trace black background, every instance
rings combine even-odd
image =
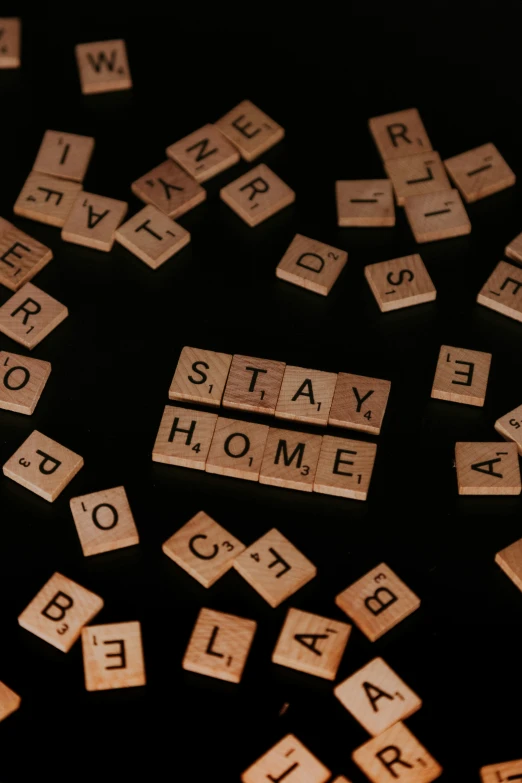
[[[70,316],[30,354],[52,362],[51,378],[32,418],[0,410],[0,463],[4,463],[35,428],[85,457],[85,467],[52,506],[3,476],[0,481],[0,678],[23,696],[21,710],[0,725],[0,781],[10,783],[52,776],[54,780],[232,780],[287,732],[294,732],[334,773],[362,782],[350,754],[369,737],[333,696],[331,683],[272,664],[271,653],[289,605],[343,620],[333,596],[383,560],[421,597],[421,608],[374,644],[354,628],[336,681],[340,681],[378,654],[423,698],[423,707],[406,724],[445,769],[441,781],[477,781],[479,766],[520,757],[520,593],[494,562],[495,552],[522,536],[521,497],[459,498],[453,461],[457,440],[498,440],[493,421],[522,402],[520,345],[522,325],[475,304],[476,295],[511,239],[522,230],[522,200],[520,184],[468,207],[473,229],[469,236],[417,247],[400,208],[395,229],[337,229],[334,180],[382,177],[383,168],[367,127],[368,117],[416,105],[435,149],[445,158],[492,140],[516,172],[522,172],[520,66],[514,4],[477,4],[465,24],[456,21],[453,2],[351,14],[350,19],[237,27],[231,8],[218,23],[199,8],[191,22],[172,16],[52,16],[24,19],[22,70],[0,72],[1,152],[0,214],[8,220],[46,128],[93,135],[97,142],[84,189],[129,202],[129,216],[141,207],[129,184],[163,160],[165,147],[249,97],[286,129],[286,139],[260,158],[297,192],[296,204],[251,230],[219,198],[219,188],[251,168],[245,161],[205,184],[209,200],[179,220],[193,235],[188,248],[154,272],[116,243],[110,255],[62,242],[59,230],[15,217],[14,223],[53,249],[54,259],[33,282],[69,307]],[[151,451],[179,353],[184,345],[275,359],[302,366],[391,379],[392,389],[367,503],[289,491],[152,463]],[[79,642],[65,655],[19,627],[16,618],[55,570],[103,596],[106,605],[94,623],[141,620],[147,675],[145,688],[86,693]],[[274,611],[233,570],[207,591],[162,554],[161,543],[202,508],[247,545],[275,525],[318,566],[318,577]],[[255,619],[259,626],[240,686],[183,671],[181,659],[201,605]],[[141,537],[140,546],[84,559],[69,508],[70,497],[125,484]],[[381,315],[362,274],[363,266],[420,250],[438,292],[437,302]],[[483,410],[429,399],[440,344],[493,352],[487,400]],[[274,269],[297,231],[349,251],[348,266],[325,299],[276,279]],[[125,37],[134,90],[84,98],[78,85],[74,43]],[[26,351],[2,335],[0,349]],[[0,305],[12,295],[2,288]]]

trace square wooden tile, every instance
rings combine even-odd
[[[232,567],[234,558],[245,550],[245,546],[208,515],[204,511],[200,511],[167,540],[162,546],[163,552],[201,584],[206,588],[210,587]]]
[[[39,432],[35,429],[3,467],[3,471],[5,475],[49,502],[53,502],[70,482],[83,466],[84,462],[83,458]]]
[[[295,201],[295,192],[264,164],[260,164],[220,190],[220,198],[250,226],[254,227]]]
[[[43,139],[33,166],[33,171],[78,182],[82,182],[85,176],[94,149],[95,139],[91,137],[69,133],[47,130],[44,135]]]
[[[329,680],[334,680],[348,641],[352,626],[346,623],[340,622],[290,607],[273,653],[272,662],[284,666]]]
[[[71,510],[81,544],[84,556],[89,556],[139,544],[139,537],[124,486],[114,488],[73,498],[69,501]]]
[[[53,257],[52,250],[45,246],[2,218],[0,218],[0,283],[14,292],[36,275]]]
[[[240,682],[244,668],[253,640],[257,625],[255,621],[208,609],[202,608],[199,614],[183,659],[182,665],[185,670],[213,677],[235,683]]]
[[[115,238],[115,232],[123,219],[128,209],[127,203],[110,198],[85,192],[80,192],[72,208],[62,229],[61,235],[63,240],[69,242],[107,252],[111,251]]]
[[[471,203],[511,186],[515,184],[516,176],[499,152],[493,143],[488,143],[469,151],[445,160],[444,163],[451,178],[467,203]]]
[[[377,736],[399,721],[405,719],[422,707],[422,701],[385,662],[382,658],[378,657],[368,663],[336,687],[333,692],[343,705],[372,736]]]
[[[437,292],[420,255],[415,254],[408,256],[365,266],[364,271],[365,277],[381,311],[386,312],[424,303],[435,300]]]
[[[234,355],[232,361],[222,400],[222,407],[274,415],[285,370],[286,363],[240,355]]]
[[[69,315],[66,307],[31,283],[27,283],[0,307],[0,332],[31,350],[38,344],[57,326]]]
[[[376,640],[407,617],[420,606],[420,600],[386,564],[381,563],[338,595],[335,599],[336,604],[353,620],[358,627],[372,642]]]
[[[376,455],[376,444],[324,435],[313,488],[314,492],[333,495],[360,500],[366,500]]]
[[[419,154],[389,160],[385,164],[386,172],[392,182],[398,206],[403,206],[406,198],[415,195],[423,195],[451,188],[444,166],[437,152],[427,151]]]
[[[276,530],[272,529],[246,549],[234,562],[234,567],[249,584],[269,603],[272,608],[276,607],[316,576],[317,569],[292,543]]]
[[[93,94],[128,89],[132,89],[132,82],[127,57],[125,41],[119,39],[98,42],[79,44],[75,46],[75,51],[81,86],[82,94]]]
[[[326,297],[330,291],[348,260],[348,253],[297,233],[276,269],[276,277]]]
[[[60,228],[64,225],[70,211],[81,189],[82,184],[31,171],[14,205],[13,210],[17,215]]]
[[[519,454],[522,455],[522,404],[508,413],[501,417],[496,421],[494,426],[496,431],[500,433],[506,440],[511,440],[516,444]]]
[[[383,161],[410,156],[432,150],[431,144],[417,109],[413,108],[375,117],[369,119],[369,128],[381,157]]]
[[[392,780],[398,779],[402,783],[430,783],[442,774],[442,768],[438,763],[419,742],[403,723],[398,722],[378,736],[373,738],[355,750],[352,755],[352,759],[373,783],[388,783]]]
[[[354,180],[336,181],[336,196],[338,223],[339,227],[390,227],[395,225],[395,210],[391,180],[386,179],[378,180]]]
[[[6,685],[0,681],[0,722],[16,711],[20,707],[21,701],[21,697],[12,690]],[[1,44],[1,37],[0,42]]]
[[[480,769],[480,774],[482,783],[507,783],[519,780],[522,780],[522,759],[485,766]]]
[[[307,369],[294,366],[286,365],[275,413],[276,418],[298,421],[323,426],[327,425],[332,401],[337,379],[337,374],[333,373]]]
[[[271,427],[267,439],[259,479],[260,483],[297,490],[312,492],[315,475],[322,442],[322,436],[295,432]]]
[[[367,432],[378,435],[380,433],[391,387],[391,383],[385,380],[345,373],[340,372],[338,376],[328,421],[328,425]]]
[[[156,207],[170,218],[176,218],[184,214],[204,201],[207,196],[206,191],[178,165],[169,159],[163,162],[131,184],[131,190],[141,200]]]
[[[417,244],[465,235],[471,232],[471,224],[457,189],[450,189],[431,194],[414,196],[406,198],[404,204],[406,215]]]
[[[233,355],[185,346],[182,350],[169,391],[169,399],[191,401],[216,407],[220,407]]]
[[[220,417],[216,424],[212,441],[205,468],[206,472],[253,481],[258,481],[269,427],[265,425]]]
[[[56,572],[37,594],[18,618],[20,626],[63,652],[68,652],[80,635],[82,627],[88,623],[102,608],[104,604],[103,599],[97,595],[57,572]]]
[[[522,270],[501,260],[477,296],[477,302],[482,305],[518,321],[522,321]]]
[[[462,403],[481,407],[484,405],[490,369],[492,354],[484,352],[452,347],[443,345],[440,351],[431,394],[432,398]]]
[[[140,622],[124,622],[119,623],[84,627],[82,631],[82,646],[84,666],[85,686],[88,691],[94,691],[141,686],[146,685],[146,678],[143,654]]]
[[[330,778],[330,772],[294,735],[288,734],[261,757],[241,775],[241,783],[265,783],[283,781],[287,783],[324,783]]]
[[[485,442],[457,442],[455,450],[458,490],[460,495],[519,495],[522,490],[517,447],[515,443]]]
[[[250,101],[245,100],[215,123],[216,127],[225,135],[240,152],[242,157],[248,161],[252,161],[281,140],[285,134],[284,129]]]
[[[0,69],[19,68],[21,63],[20,55],[21,41],[21,25],[20,18],[0,18]]]
[[[495,561],[522,592],[522,539],[520,539],[497,553],[495,556]]]
[[[522,264],[522,233],[520,233],[507,245],[504,252],[507,257],[511,259],[516,261],[517,263]]]
[[[117,241],[151,268],[156,269],[187,245],[191,239],[190,233],[150,203],[117,229],[114,236]]]
[[[166,148],[166,154],[177,163],[198,182],[203,182],[215,176],[240,161],[240,154],[215,125],[208,124]]]
[[[217,414],[192,410],[184,408],[167,405],[164,411],[155,443],[153,449],[152,457],[153,461],[201,470],[205,470],[205,465],[212,440],[217,420]]]
[[[43,391],[51,370],[51,363],[44,361],[22,356],[4,351],[0,351],[0,409],[12,411],[28,415],[33,413]]]

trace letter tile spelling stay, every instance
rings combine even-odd
[[[241,783],[266,783],[271,780],[275,783],[285,780],[285,783],[325,783],[330,777],[330,772],[294,735],[288,734],[262,756],[241,775]]]
[[[391,181],[384,179],[379,180],[361,180],[339,181],[335,182],[338,223],[339,227],[390,227],[395,225],[395,211]]]
[[[21,39],[21,22],[19,18],[0,18],[0,69],[4,69],[19,68],[21,63],[20,57]]]
[[[325,435],[323,440],[313,488],[314,492],[361,500],[366,500],[376,455],[377,448],[376,444]]]
[[[492,356],[488,353],[442,345],[440,351],[431,394],[432,398],[439,399],[482,407],[484,405]]]
[[[453,188],[435,193],[424,195],[412,196],[405,199],[404,205],[407,218],[417,243],[423,243],[465,235],[471,232],[471,224],[458,191]]]
[[[507,245],[504,251],[506,256],[520,264],[522,264],[522,233],[520,233]]]
[[[376,435],[380,433],[391,387],[391,383],[385,380],[339,372],[336,385],[328,422],[329,425],[368,432]]]
[[[87,94],[100,93],[133,88],[127,57],[125,41],[118,39],[98,42],[79,44],[75,47],[75,51],[82,93]]]
[[[203,182],[215,176],[240,161],[240,154],[215,125],[208,124],[166,148],[166,154],[182,167],[190,175],[198,182]]]
[[[222,407],[274,415],[285,370],[286,363],[240,355],[234,355],[231,364],[222,401]]]
[[[522,592],[522,539],[520,539],[497,553],[495,556],[495,561]]]
[[[50,225],[58,227],[63,227],[70,211],[81,189],[82,184],[31,171],[14,205],[13,210],[17,215]]]
[[[16,711],[20,707],[21,701],[21,697],[12,690],[0,680],[0,722]]]
[[[432,150],[431,144],[417,109],[413,108],[375,117],[369,119],[369,128],[383,162],[396,158],[401,158]]]
[[[260,164],[228,185],[221,189],[219,197],[251,227],[256,226],[295,201],[295,192],[264,164]]]
[[[0,307],[0,332],[31,350],[37,345],[57,326],[68,316],[68,309],[62,304],[31,283],[27,283]]]
[[[442,774],[442,768],[438,763],[419,742],[403,723],[398,722],[380,735],[370,740],[355,750],[352,755],[352,759],[373,783],[388,783],[392,780],[398,779],[402,783],[430,783]]]
[[[51,364],[45,361],[33,359],[8,352],[0,351],[0,409],[12,411],[31,416],[41,396],[51,371]]]
[[[156,207],[170,218],[176,218],[184,214],[204,201],[207,195],[204,189],[178,165],[169,159],[165,161],[132,183],[131,190],[141,200]]]
[[[107,252],[111,251],[115,238],[115,232],[126,214],[128,207],[127,203],[110,198],[85,192],[81,192],[74,203],[61,232],[62,240]]]
[[[139,536],[125,490],[122,486],[111,489],[97,492],[70,499],[70,506],[82,548],[84,557],[139,544]]]
[[[19,229],[9,222],[0,217],[0,284],[4,285],[12,291],[16,291],[35,276],[54,257],[51,250]]]
[[[318,241],[296,233],[296,235],[276,268],[276,277],[313,292],[324,296],[328,295],[348,260],[348,253]]]
[[[508,413],[501,417],[496,421],[494,426],[496,431],[500,434],[507,440],[513,441],[516,444],[519,454],[522,455],[522,404]]]
[[[458,486],[459,495],[519,495],[522,489],[517,448],[516,443],[484,442],[457,442],[455,448],[455,457]]]
[[[420,255],[414,255],[398,258],[389,261],[368,265],[364,269],[364,274],[379,307],[382,313],[436,300],[437,292]]]
[[[518,321],[522,321],[522,270],[501,260],[477,296],[477,302],[482,305]]]
[[[514,185],[516,180],[516,176],[499,152],[494,144],[489,143],[445,160],[444,163],[451,178],[467,203],[471,203]]]
[[[33,167],[33,171],[77,182],[83,182],[94,148],[95,138],[75,134],[46,130]]]
[[[424,195],[442,190],[447,190],[451,188],[444,166],[437,152],[430,151],[389,160],[385,162],[385,169],[392,182],[398,206],[404,206],[405,198],[416,195]]]
[[[195,402],[215,407],[220,407],[233,355],[185,346],[182,350],[169,391],[169,399]]]
[[[156,269],[187,245],[191,239],[191,234],[150,203],[115,231],[115,240],[150,267]]]
[[[511,783],[522,780],[522,759],[517,760],[489,765],[485,766],[480,769],[480,774],[482,783]]]
[[[322,436],[295,432],[270,427],[262,462],[259,479],[260,483],[275,486],[308,492],[312,492],[314,480],[322,442]]]
[[[206,463],[218,417],[217,414],[191,410],[184,408],[166,405],[164,411],[155,443],[153,449],[152,457],[153,461],[201,470],[205,470]]]
[[[298,421],[323,426],[327,425],[334,392],[337,380],[337,374],[287,365],[284,374],[275,411],[276,418]]]
[[[269,429],[266,425],[219,417],[217,421],[205,468],[207,472],[253,481],[258,481],[267,438]]]
[[[281,140],[285,134],[284,129],[250,101],[245,100],[216,122],[215,125],[230,141],[238,149],[245,160],[252,161]]]
[[[146,678],[142,645],[141,628],[141,623],[136,621],[84,627],[81,632],[85,682],[86,690],[94,691],[142,686],[146,684]]]

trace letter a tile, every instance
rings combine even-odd
[[[15,214],[43,223],[58,227],[63,227],[70,211],[81,189],[81,184],[35,172],[31,172],[26,181],[14,205],[13,210]]]
[[[21,23],[19,18],[0,18],[0,69],[4,69],[19,68],[21,63],[20,56],[21,34]]]
[[[289,734],[280,741],[262,756],[241,775],[241,783],[265,783],[281,781],[288,783],[325,783],[330,777],[330,771],[293,735]]]
[[[45,361],[33,359],[15,354],[0,351],[0,409],[12,411],[28,415],[32,414],[41,395],[51,371],[51,364]]]
[[[153,269],[156,269],[187,245],[191,239],[191,234],[150,203],[115,231],[115,239],[128,250]]]
[[[243,158],[248,161],[252,161],[281,140],[285,134],[285,130],[250,101],[245,100],[215,123],[216,127],[227,137],[234,146],[238,148]]]
[[[253,481],[258,481],[267,438],[269,429],[266,425],[219,417],[215,429],[205,469],[210,473]]]
[[[390,391],[391,385],[389,381],[374,378],[339,372],[329,417],[328,425],[356,430],[365,431],[376,435],[380,433]]]
[[[454,189],[449,189],[426,195],[411,196],[405,199],[404,205],[407,218],[417,243],[423,243],[465,235],[471,232],[471,224],[458,191]]]
[[[387,783],[396,779],[403,783],[430,783],[442,774],[442,768],[406,727],[403,723],[397,723],[385,732],[367,742],[355,750],[352,755],[354,761],[369,779],[373,783]]]
[[[457,442],[455,450],[458,490],[460,495],[519,495],[522,491],[517,448],[516,443],[484,442]]]
[[[348,258],[348,253],[297,233],[276,269],[277,277],[313,292],[324,296],[328,295],[346,263]]]
[[[522,592],[522,539],[520,539],[497,553],[495,557],[495,561]]]
[[[259,479],[260,483],[297,490],[312,492],[314,480],[322,442],[322,435],[312,435],[274,428],[270,428],[265,448]]]
[[[28,349],[32,349],[37,345],[57,326],[67,317],[68,311],[66,307],[31,283],[27,283],[0,307],[0,332],[21,344]]]
[[[506,762],[485,766],[480,769],[480,774],[482,783],[515,783],[522,780],[522,759]]]
[[[78,182],[83,182],[94,148],[95,138],[79,135],[48,130],[45,133],[33,167],[33,171]]]
[[[143,654],[140,622],[125,622],[119,623],[84,627],[81,633],[86,691],[94,691],[141,686],[146,685],[146,678]]]
[[[522,404],[496,421],[494,426],[496,431],[500,434],[507,440],[513,441],[517,446],[519,454],[522,455]]]
[[[35,276],[53,257],[52,251],[4,219],[0,217],[0,283],[15,292],[23,285]]]
[[[124,486],[111,489],[97,492],[70,499],[70,507],[80,540],[84,556],[88,556],[139,544],[139,537]]]
[[[166,405],[155,442],[152,457],[153,461],[201,470],[205,470],[206,462],[218,417],[217,414],[192,410],[184,408]]]
[[[184,214],[204,201],[207,195],[205,190],[179,166],[171,160],[167,160],[131,184],[131,188],[133,193],[145,203],[153,205],[169,217],[173,219]]]
[[[477,296],[477,302],[482,305],[518,321],[522,321],[522,270],[501,260]]]
[[[219,197],[251,227],[256,226],[282,209],[295,201],[295,192],[287,185],[270,169],[265,164],[260,164],[233,182],[221,189]]]
[[[514,173],[500,154],[494,144],[488,143],[477,148],[445,160],[444,163],[451,178],[467,203],[471,203],[502,190],[515,184],[516,178]]]
[[[443,345],[440,351],[431,394],[432,398],[439,399],[482,407],[484,405],[492,355],[488,353],[452,347]]]
[[[379,152],[383,161],[410,156],[432,150],[431,144],[417,109],[413,108],[375,117],[369,119],[369,128]]]
[[[313,490],[315,492],[360,500],[366,500],[376,455],[377,446],[371,443],[328,436],[323,436],[321,450]]]
[[[79,44],[75,47],[76,58],[79,72],[82,94],[88,94],[101,93],[132,88],[132,82],[127,57],[125,41],[118,39],[98,42]]]
[[[182,350],[169,391],[169,399],[176,400],[190,401],[219,408],[222,399],[233,355],[185,346]]]
[[[21,702],[21,698],[4,683],[0,682],[0,722],[16,711],[20,706]]]
[[[165,153],[170,157],[198,182],[203,182],[215,176],[240,161],[240,154],[215,125],[207,125],[168,147]]]
[[[390,227],[395,225],[395,210],[393,198],[392,185],[391,180],[351,180],[351,181],[336,181],[336,195],[338,222],[339,227]]]
[[[222,402],[224,407],[274,415],[286,365],[280,362],[239,355],[233,356]]]
[[[276,418],[298,421],[323,426],[327,425],[338,374],[286,365],[275,413]]]
[[[208,609],[202,608],[199,614],[188,645],[182,664],[185,670],[236,683],[240,682],[248,654],[252,644],[257,625],[255,621]]]
[[[419,254],[408,256],[366,266],[364,270],[364,274],[379,307],[382,312],[386,312],[424,303],[435,300],[437,294],[436,289]]]
[[[110,198],[85,192],[80,192],[72,208],[62,229],[61,235],[63,240],[69,242],[107,252],[111,250],[114,242],[115,232],[126,214],[128,207],[127,203]]]

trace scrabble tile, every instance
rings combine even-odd
[[[14,205],[13,210],[17,215],[50,225],[58,227],[63,227],[77,197],[81,190],[81,185],[78,183],[31,171]]]
[[[69,315],[66,307],[31,283],[27,283],[0,307],[0,332],[31,350],[38,344],[57,326]]]
[[[395,225],[395,211],[391,181],[386,179],[378,180],[354,180],[336,181],[336,196],[338,223],[339,227],[389,227]]]
[[[220,407],[233,355],[185,346],[182,350],[169,391],[169,399],[191,401],[211,406]]]
[[[437,152],[427,151],[419,154],[389,160],[385,164],[386,172],[392,182],[398,205],[403,206],[406,198],[415,195],[423,195],[451,188],[444,166]]]
[[[4,351],[0,351],[0,409],[12,411],[28,415],[33,413],[43,391],[51,370],[51,364],[45,361],[33,359]]]
[[[477,296],[477,302],[482,305],[518,321],[522,321],[522,271],[508,263],[501,261],[490,276]]]
[[[219,417],[216,424],[212,441],[205,468],[206,472],[258,482],[269,426],[260,424]]]
[[[124,487],[120,486],[109,490],[95,492],[87,495],[77,497],[70,499],[70,507],[81,544],[84,556],[88,556],[110,551],[138,544],[139,536]]]
[[[417,243],[424,243],[468,234],[471,230],[471,225],[458,191],[455,188],[425,195],[412,196],[405,199],[404,205],[407,218]]]
[[[519,454],[522,455],[522,405],[521,405],[511,411],[498,419],[495,423],[495,430],[501,434],[505,439],[513,441],[517,446]]]
[[[128,207],[127,203],[110,198],[85,192],[80,192],[72,208],[62,229],[61,235],[63,240],[69,242],[107,252],[111,250],[115,239],[115,232],[126,214]]]
[[[318,294],[325,296],[329,293],[346,263],[348,258],[348,253],[297,233],[276,269],[276,276],[279,278]]]
[[[75,46],[75,51],[82,93],[87,94],[100,93],[133,88],[127,57],[125,41],[121,40],[109,40],[98,42],[79,44]]]
[[[368,741],[353,752],[352,759],[373,783],[388,783],[392,780],[398,779],[402,783],[430,783],[441,775],[443,770],[438,763],[419,742],[403,723],[396,723],[386,731]]]
[[[51,250],[4,219],[0,218],[0,283],[14,292],[36,275],[52,258],[53,254]]]
[[[49,502],[53,502],[70,482],[83,466],[84,462],[83,458],[39,432],[35,429],[2,468],[5,475]]]
[[[257,626],[255,621],[208,609],[202,608],[199,614],[183,659],[182,666],[186,670],[235,683],[240,682],[246,661]]]
[[[251,102],[246,99],[215,123],[216,127],[226,136],[239,151],[245,160],[252,161],[281,140],[285,134],[284,129]]]
[[[234,562],[234,567],[249,584],[269,603],[272,608],[276,607],[316,576],[317,569],[292,543],[276,530],[272,529],[246,549]]]
[[[392,260],[365,266],[364,271],[365,277],[381,311],[387,312],[436,300],[437,291],[419,254],[398,258]]]
[[[277,664],[330,680],[334,680],[347,644],[352,626],[346,623],[336,621],[290,607],[272,656],[272,661]]]
[[[164,411],[153,450],[152,457],[153,461],[201,470],[205,470],[205,465],[212,440],[217,420],[217,414],[192,410],[184,408],[166,405]]]
[[[163,552],[207,589],[210,587],[233,566],[233,559],[245,550],[245,546],[202,510],[194,516],[162,545]]]
[[[336,604],[353,620],[358,627],[371,641],[375,641],[392,628],[402,621],[420,606],[420,600],[385,563],[381,563],[338,595],[335,599]]]
[[[18,618],[21,627],[47,642],[63,652],[68,652],[80,635],[82,627],[88,623],[102,608],[104,603],[102,598],[71,580],[56,572],[37,594]]]
[[[369,129],[383,161],[410,156],[432,150],[431,144],[417,109],[410,109],[375,117],[369,119]]]
[[[241,355],[234,355],[232,361],[222,401],[224,407],[274,415],[285,370],[285,363]]]
[[[21,63],[20,56],[21,30],[20,18],[0,18],[0,69],[15,68],[19,68]]]
[[[287,783],[324,783],[330,778],[330,772],[294,735],[288,734],[252,765],[241,775],[241,783],[277,783],[283,780]]]
[[[326,427],[338,374],[286,365],[275,413],[276,418],[299,421]]]
[[[17,711],[21,703],[21,698],[5,684],[0,681],[0,722],[16,711]],[[0,45],[1,43],[1,37],[0,39]]]
[[[376,435],[380,433],[391,387],[391,383],[385,380],[339,372],[337,379],[334,395],[328,421],[328,425],[368,432]]]
[[[520,539],[509,546],[498,552],[495,556],[495,561],[515,584],[522,592],[522,539]]]
[[[485,766],[480,769],[480,774],[482,783],[508,783],[513,781],[522,780],[522,759]]]
[[[88,691],[94,691],[141,686],[146,685],[146,678],[143,654],[140,622],[123,622],[119,623],[84,627],[82,631],[82,647],[84,664],[85,686]]]
[[[360,500],[366,500],[377,449],[376,444],[324,435],[313,488],[314,492],[339,496]]]
[[[141,200],[156,207],[170,218],[176,218],[184,214],[204,201],[207,195],[204,189],[178,165],[169,159],[165,161],[131,184],[131,190]]]
[[[422,706],[422,701],[381,658],[377,657],[368,663],[336,687],[333,692],[343,705],[372,736],[377,736],[399,721],[406,719]]]
[[[458,489],[460,495],[519,495],[522,489],[519,466],[517,447],[515,443],[483,442],[457,442],[455,448]]]
[[[339,776],[334,779],[333,779],[332,783],[350,783],[350,782],[346,777],[342,776]]]
[[[167,148],[165,153],[177,163],[198,182],[203,182],[215,176],[240,161],[240,154],[216,126],[209,124],[190,134]]]
[[[469,151],[445,160],[444,163],[451,178],[467,203],[471,203],[511,186],[515,184],[516,178],[514,173],[500,154],[494,144],[488,143]]]
[[[78,182],[82,182],[84,178],[94,149],[95,141],[93,137],[48,130],[45,133],[33,167],[33,171]]]
[[[507,245],[504,252],[506,256],[522,265],[522,233],[520,233]]]
[[[267,439],[259,479],[260,483],[297,490],[312,492],[315,475],[322,442],[322,436],[295,432],[271,427]]]
[[[482,407],[484,405],[492,355],[484,352],[453,347],[442,345],[440,351],[431,394],[432,398],[439,399]]]
[[[270,169],[265,164],[260,164],[220,190],[220,198],[250,226],[254,227],[295,201],[295,192],[287,185]]]
[[[115,239],[128,250],[153,269],[156,269],[187,245],[191,239],[190,233],[150,203],[115,231]]]

